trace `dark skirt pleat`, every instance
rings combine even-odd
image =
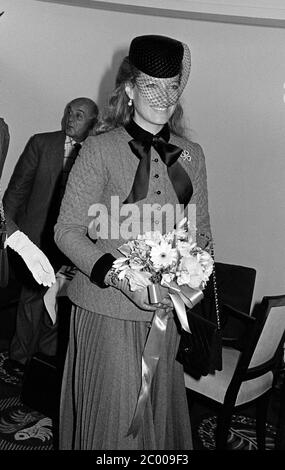
[[[101,450],[184,450],[192,450],[192,438],[182,366],[175,359],[179,338],[173,318],[169,318],[166,335],[166,346],[161,354],[152,385],[151,396],[146,406],[142,428],[136,438],[126,435],[134,414],[141,383],[141,358],[150,323],[119,320],[82,309],[74,306],[71,317],[70,339],[65,366],[62,386],[60,424],[60,449]]]

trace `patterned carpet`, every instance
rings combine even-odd
[[[21,402],[21,383],[18,378],[8,374],[3,367],[3,363],[7,357],[7,352],[0,352],[0,450],[53,450],[53,439],[52,420],[38,412],[31,409]]]
[[[255,419],[241,415],[233,416],[227,443],[228,450],[257,450],[255,426]],[[202,449],[215,450],[215,440],[216,416],[210,416],[202,420],[198,428],[198,434]],[[274,450],[276,433],[276,427],[269,424],[266,425],[266,450]]]
[[[0,353],[0,450],[53,450],[55,447],[54,440],[53,424],[51,419],[25,405],[21,399],[21,381],[16,377],[9,375],[3,367],[3,364],[8,355],[6,351]],[[229,450],[256,450],[255,421],[253,418],[239,415],[233,417],[228,440],[228,446]],[[216,417],[208,413],[203,415],[198,413],[196,417],[194,448],[198,450],[215,450],[214,436],[216,424]],[[266,449],[270,450],[274,449],[274,443],[276,432],[275,426],[267,423]]]

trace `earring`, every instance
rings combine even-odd
[[[129,98],[128,105],[130,108],[133,104],[133,100],[131,99],[130,100]]]

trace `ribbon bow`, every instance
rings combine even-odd
[[[150,394],[151,385],[165,340],[168,319],[168,315],[164,309],[158,308],[155,312],[152,323],[143,352],[142,359],[142,378],[140,391],[134,415],[127,435],[132,435],[136,437],[142,424],[145,407]],[[184,285],[179,287],[176,283],[172,282],[170,284],[166,283],[162,286],[158,284],[153,284],[148,286],[150,301],[155,304],[161,301],[162,296],[162,289],[169,288],[169,294],[173,302],[177,315],[183,329],[190,332],[185,306],[192,308],[203,299],[203,294],[201,290],[192,289],[190,286]]]
[[[193,191],[192,183],[187,173],[177,160],[183,151],[180,147],[174,145],[168,142],[170,135],[169,128],[167,123],[158,134],[153,135],[139,127],[133,120],[126,127],[127,132],[135,138],[128,143],[132,151],[140,161],[137,169],[131,191],[129,195],[124,202],[124,204],[133,203],[146,198],[148,192],[150,169],[150,152],[152,145],[158,153],[161,159],[167,167],[168,175],[176,193],[180,204],[187,205],[191,198]]]

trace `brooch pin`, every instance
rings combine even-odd
[[[180,158],[183,158],[181,159],[186,160],[190,162],[192,158],[189,152],[190,151],[188,151],[184,149],[180,156]]]

